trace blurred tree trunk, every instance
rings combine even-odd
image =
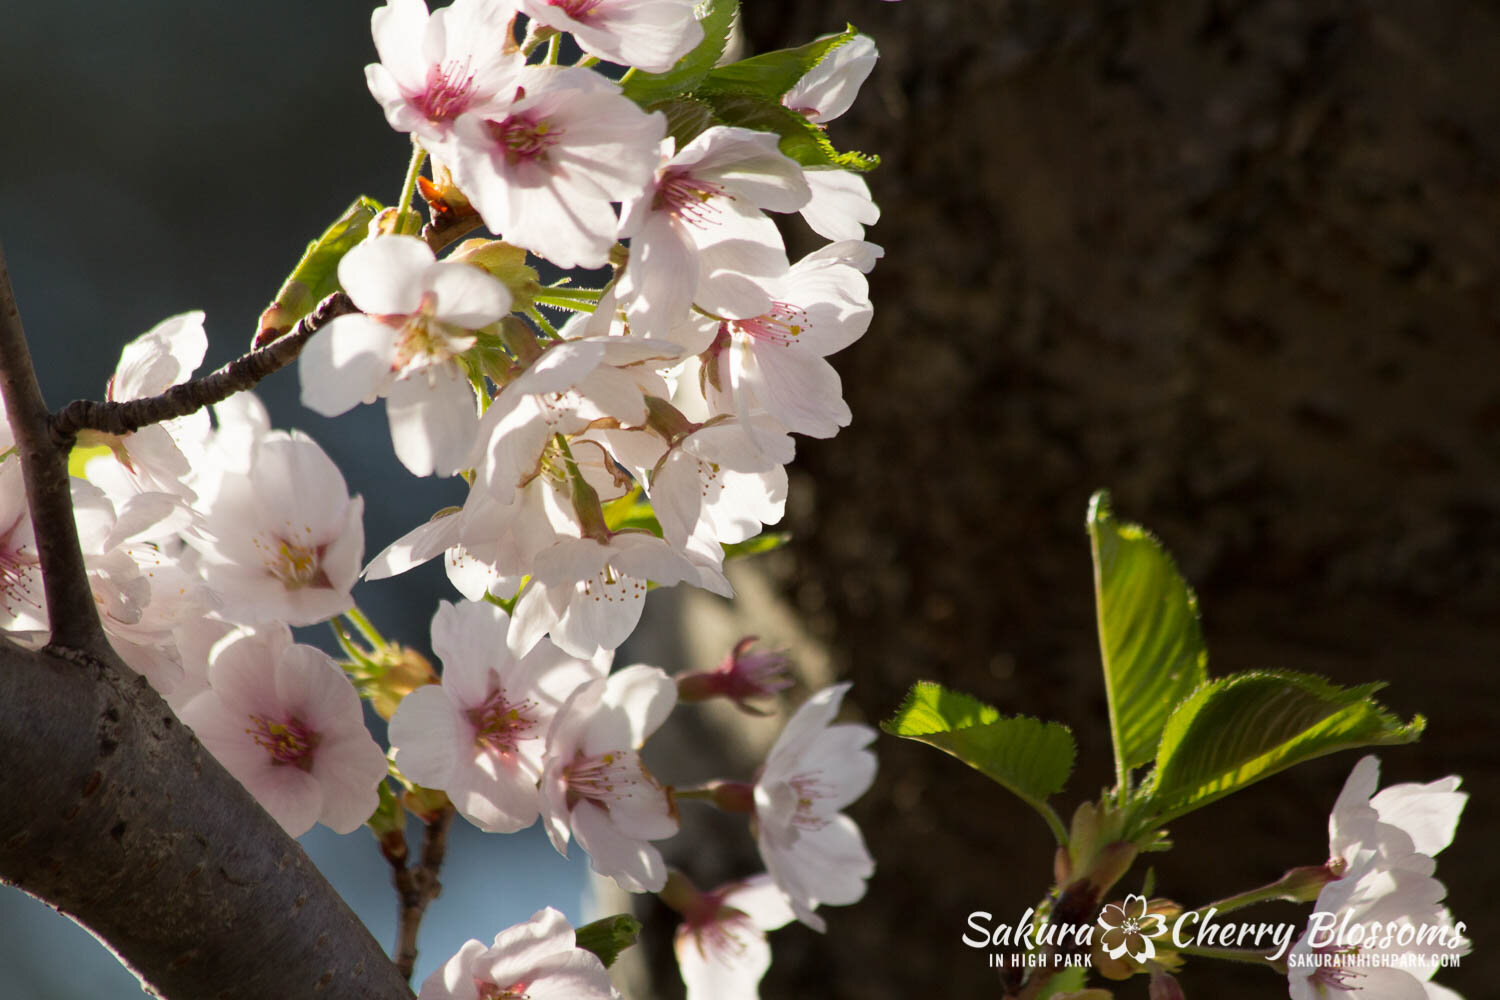
[[[1009,710],[1062,720],[1079,731],[1081,765],[1062,803],[1068,811],[1110,779],[1082,515],[1091,490],[1112,487],[1118,512],[1159,532],[1199,590],[1215,672],[1266,665],[1323,673],[1342,683],[1386,678],[1391,706],[1432,719],[1422,745],[1383,754],[1389,780],[1430,780],[1456,770],[1475,794],[1457,844],[1439,863],[1479,949],[1446,983],[1473,996],[1500,929],[1479,886],[1497,873],[1480,831],[1493,833],[1500,773],[1491,733],[1500,567],[1500,92],[1495,86],[1500,14],[1492,3],[1160,2],[753,1],[743,7],[751,52],[796,44],[849,20],[878,39],[883,58],[855,111],[829,128],[836,144],[882,154],[886,164],[870,180],[886,216],[870,235],[888,251],[872,282],[877,321],[864,340],[838,357],[855,423],[833,442],[800,442],[789,594],[827,639],[861,709],[874,719],[890,714],[913,679],[934,677]],[[765,997],[987,996],[999,993],[982,955],[959,942],[971,909],[1012,921],[1048,887],[1051,847],[1041,823],[996,787],[935,751],[882,738],[878,786],[856,811],[880,867],[865,902],[829,915],[829,936],[781,931]],[[1195,906],[1326,857],[1325,818],[1352,754],[1290,773],[1177,825],[1178,851],[1156,858],[1159,890]],[[1286,988],[1264,972],[1198,962],[1182,978],[1189,995],[1276,997]]]

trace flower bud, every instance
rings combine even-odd
[[[367,695],[376,713],[389,722],[403,698],[418,687],[439,683],[439,679],[428,660],[415,650],[390,642],[386,647],[373,653],[373,659],[380,672],[377,678],[366,688]]]
[[[471,239],[460,243],[448,260],[479,267],[503,283],[511,294],[512,311],[524,311],[532,305],[536,294],[541,288],[537,271],[526,263],[526,250],[501,241],[480,239]]]
[[[1185,1000],[1185,995],[1178,981],[1158,964],[1153,962],[1150,968],[1150,977],[1148,989],[1149,1000]]]
[[[680,701],[702,701],[717,697],[729,698],[740,710],[753,715],[768,714],[746,703],[751,698],[770,697],[792,685],[789,659],[784,651],[752,650],[752,646],[758,641],[757,637],[751,636],[741,639],[715,670],[688,674],[677,678]]]

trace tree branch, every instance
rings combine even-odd
[[[264,1000],[268,997],[410,1000],[409,986],[375,940],[303,852],[178,720],[150,686],[112,656],[77,655],[69,661],[0,641],[0,803],[0,878],[56,907],[90,929],[159,995],[177,1000]]]
[[[67,462],[68,452],[51,433],[51,418],[37,382],[3,252],[0,247],[0,387],[18,450],[43,580],[52,645],[60,649],[85,651],[100,655],[110,652],[89,583],[75,524]]]
[[[214,373],[173,386],[158,396],[124,402],[72,401],[52,419],[51,432],[53,441],[66,452],[81,430],[88,429],[116,435],[124,435],[149,425],[185,416],[253,387],[267,376],[293,362],[310,337],[334,318],[357,311],[344,292],[336,292],[323,300],[287,334],[236,359]]]
[[[393,880],[399,896],[399,921],[397,945],[394,961],[396,967],[409,981],[413,972],[418,952],[417,937],[421,921],[428,905],[442,891],[438,875],[446,853],[446,837],[455,813],[454,807],[449,803],[436,818],[425,824],[421,862],[415,868],[406,866],[404,851],[400,856],[390,853],[385,854],[393,867]]]

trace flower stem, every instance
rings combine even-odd
[[[343,615],[377,651],[389,645],[387,641],[364,613],[357,606],[353,606]]]
[[[419,174],[427,156],[426,150],[414,138],[413,143],[413,152],[402,187],[398,202],[398,215],[395,229],[396,233],[405,233],[406,218],[411,214],[411,206]]]

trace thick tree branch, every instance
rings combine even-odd
[[[244,355],[215,372],[174,386],[157,396],[124,402],[72,401],[52,421],[51,430],[53,441],[65,450],[71,446],[79,431],[89,429],[121,436],[149,425],[185,416],[255,386],[264,378],[295,360],[308,339],[334,318],[357,310],[344,292],[336,292],[323,300],[288,333],[262,347]]]
[[[0,878],[45,901],[89,928],[159,995],[177,1000],[256,1000],[313,997],[409,1000],[411,990],[378,944],[302,851],[182,725],[150,686],[113,657],[77,656],[69,662],[43,652],[30,652],[0,639],[0,829]]]
[[[393,867],[393,881],[398,893],[398,935],[394,963],[403,976],[410,980],[417,956],[417,938],[420,924],[428,904],[440,894],[441,886],[438,877],[446,852],[447,833],[455,814],[455,808],[450,804],[433,820],[425,824],[421,862],[415,867],[407,866],[403,838],[400,856],[388,851],[386,855]]]
[[[42,396],[28,349],[3,252],[0,247],[0,385],[19,454],[42,574],[53,647],[102,654],[109,651],[88,579],[75,524],[67,462],[68,451],[50,433],[51,417]]]

